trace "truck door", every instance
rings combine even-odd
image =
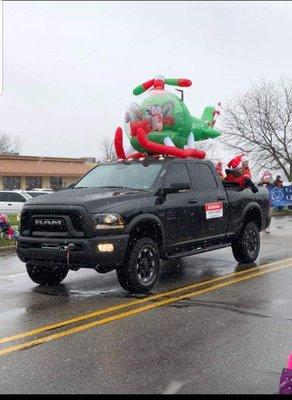
[[[188,163],[188,168],[189,168],[194,191],[194,200],[200,204],[203,217],[203,222],[202,220],[204,238],[215,238],[219,239],[224,237],[227,229],[228,215],[228,199],[222,184],[214,174],[214,173],[210,166],[206,162],[192,161]]]
[[[196,240],[202,237],[202,216],[201,207],[193,201],[194,195],[190,178],[187,168],[184,162],[178,163],[176,162],[168,167],[163,184],[163,187],[171,187],[171,184],[180,183],[184,183],[189,184],[191,189],[174,193],[167,194],[163,203],[161,206],[159,214],[164,225],[167,245],[181,244]]]

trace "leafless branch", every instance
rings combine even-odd
[[[112,140],[108,139],[103,139],[99,144],[98,158],[99,158],[101,162],[104,162],[108,160],[116,160],[117,158]]]
[[[248,154],[250,159],[255,163],[258,172],[262,169],[268,169],[272,171],[281,170],[288,180],[292,182],[292,81],[287,78],[282,78],[278,82],[262,81],[256,84],[244,93],[236,95],[223,106],[222,118],[223,130],[222,140],[226,147]]]
[[[18,136],[13,136],[10,134],[4,133],[0,133],[0,154],[6,153],[10,154],[11,153],[19,152],[21,149],[21,142]]]

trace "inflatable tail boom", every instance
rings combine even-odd
[[[214,107],[208,106],[209,107],[205,107],[204,111],[201,117],[201,121],[206,123],[211,126],[213,126],[214,115],[215,111],[216,111]]]

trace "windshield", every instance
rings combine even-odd
[[[25,192],[20,192],[22,193],[25,198],[26,196],[26,199],[31,199],[32,197],[29,193]]]
[[[117,188],[123,187],[127,188],[147,190],[151,187],[157,177],[162,165],[158,163],[154,163],[146,166],[139,162],[140,163],[134,163],[126,164],[122,163],[114,164],[105,164],[97,167],[91,171],[74,186],[74,188],[89,187],[110,187]]]

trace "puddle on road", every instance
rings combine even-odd
[[[163,269],[159,280],[153,292],[148,293],[148,296],[154,294],[175,289],[178,287],[196,283],[206,282],[227,274],[255,268],[259,265],[256,263],[247,265],[241,264],[234,265],[227,268],[223,263],[219,266],[212,265],[208,267],[204,266],[204,259],[200,260],[197,259],[195,267],[191,259],[186,262],[179,262],[168,269]],[[130,298],[139,298],[147,297],[147,295],[131,294],[125,291],[111,281],[111,287],[108,282],[98,289],[94,285],[83,281],[83,284],[75,282],[64,284],[63,283],[53,286],[37,286],[32,289],[33,292],[51,296],[78,298],[88,298],[113,297],[121,299]]]
[[[101,291],[95,290],[90,291],[76,290],[69,290],[69,296],[72,297],[87,297],[104,296],[110,294],[118,293],[119,291],[116,289],[110,289],[105,291],[99,290]]]
[[[33,292],[41,293],[42,294],[54,296],[71,297],[84,298],[110,296],[115,295],[119,295],[116,297],[126,297],[127,293],[125,296],[121,296],[121,290],[118,288],[113,288],[97,290],[71,289],[62,284],[57,286],[38,286],[32,289]]]

